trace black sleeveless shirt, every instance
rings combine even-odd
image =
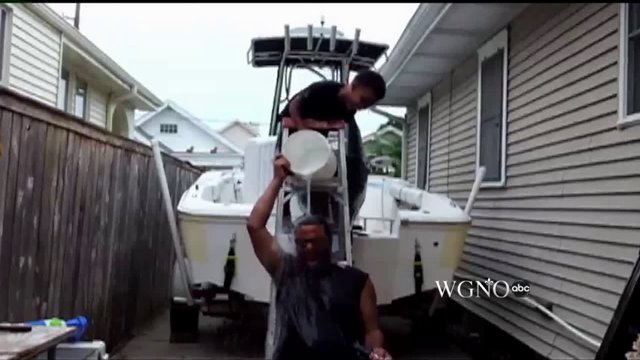
[[[273,360],[291,360],[340,359],[349,360],[357,358],[353,348],[354,343],[364,344],[364,329],[360,307],[360,300],[362,291],[368,278],[367,274],[357,269],[350,267],[343,268],[334,264],[329,264],[323,268],[311,269],[301,263],[293,255],[283,254],[283,261],[281,269],[274,279],[277,287],[276,304],[276,328]]]

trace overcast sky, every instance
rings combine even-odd
[[[171,99],[196,116],[208,122],[212,127],[217,128],[234,119],[263,124],[260,129],[265,135],[269,121],[276,75],[276,68],[255,69],[245,61],[252,37],[282,36],[285,23],[294,28],[312,23],[319,26],[321,16],[325,16],[325,26],[335,25],[351,39],[357,27],[361,29],[361,40],[385,43],[393,47],[418,4],[397,3],[393,4],[153,4],[88,4],[81,4],[80,31],[118,63],[135,78],[162,100]],[[357,121],[364,135],[374,130],[387,119],[367,111],[358,114]],[[292,94],[318,78],[303,69],[293,74]],[[49,3],[54,10],[67,16],[74,16],[75,4]],[[396,114],[404,113],[396,110]]]

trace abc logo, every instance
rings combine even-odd
[[[528,295],[530,291],[530,285],[527,281],[523,280],[519,280],[514,282],[513,282],[510,289],[513,294],[517,297],[524,297]]]

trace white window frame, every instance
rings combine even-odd
[[[416,126],[416,137],[415,160],[415,165],[414,184],[418,187],[418,178],[419,172],[418,170],[420,166],[419,160],[420,138],[420,115],[421,111],[424,107],[429,106],[429,111],[427,125],[427,147],[425,157],[425,183],[425,190],[429,190],[429,180],[430,158],[429,154],[431,145],[430,141],[432,116],[433,109],[432,108],[432,95],[430,91],[417,101]]]
[[[3,43],[2,44],[2,48],[3,50],[0,69],[0,85],[3,86],[8,87],[9,83],[9,77],[11,45],[12,33],[12,28],[13,12],[11,8],[3,4],[0,4],[0,9],[6,12],[5,26],[4,33],[4,38],[0,39]]]
[[[619,128],[622,128],[631,125],[640,124],[640,112],[628,115],[626,114],[627,104],[627,79],[628,51],[628,18],[629,3],[620,3],[620,8],[619,17],[620,21],[619,28],[619,72],[618,83],[619,87],[618,96],[619,103],[618,110],[618,119],[617,124]]]
[[[70,76],[69,70],[64,68],[63,63],[64,37],[62,33],[60,33],[59,40],[60,40],[59,51],[58,73],[57,98],[57,107],[61,110],[68,113],[68,110],[65,110],[65,107],[69,109],[68,92],[64,93],[61,88],[61,82],[62,78],[63,70],[67,71],[69,79],[67,79],[67,90],[69,87],[71,74]]]
[[[89,82],[82,77],[78,77],[76,73],[75,81],[73,85],[72,92],[73,110],[72,114],[77,117],[89,121]],[[77,109],[76,108],[77,103],[76,99],[78,88],[80,82],[83,82],[86,86],[85,90],[83,106],[83,117],[76,114]]]
[[[401,155],[402,159],[401,172],[401,178],[408,181],[407,177],[408,153],[408,117],[406,111],[403,117],[404,118],[402,132],[402,148]]]
[[[477,112],[476,135],[476,175],[479,171],[480,165],[481,116],[481,98],[482,93],[481,89],[482,79],[482,61],[498,52],[501,48],[504,49],[503,54],[503,81],[502,104],[501,149],[501,158],[500,181],[481,181],[481,188],[497,188],[506,186],[506,166],[507,124],[507,108],[508,62],[509,53],[508,40],[508,28],[505,28],[488,41],[477,50],[478,57],[477,72],[478,76],[477,89]]]
[[[178,132],[178,124],[176,123],[161,123],[160,126],[160,133],[163,134],[177,134]],[[163,131],[163,128],[168,130],[173,129],[175,128],[175,132],[169,131]]]
[[[60,69],[58,79],[58,98],[57,105],[62,107],[59,107],[59,109],[67,113],[70,113],[71,106],[70,105],[70,99],[71,87],[70,89],[71,81],[71,74],[69,70],[61,66]],[[65,71],[67,76],[66,82],[67,80],[66,88],[62,88],[61,84],[63,75]]]

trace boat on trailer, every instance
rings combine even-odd
[[[182,195],[177,208],[181,243],[176,242],[177,257],[174,272],[172,311],[172,335],[197,326],[197,313],[236,315],[248,305],[268,306],[272,295],[271,279],[256,257],[246,229],[246,221],[253,205],[271,180],[276,142],[280,124],[276,121],[281,105],[287,100],[293,70],[306,69],[324,77],[321,71],[328,69],[332,80],[347,82],[350,72],[371,69],[385,53],[389,46],[360,40],[360,31],[356,30],[353,40],[345,38],[336,28],[316,28],[310,26],[291,30],[286,25],[284,36],[253,39],[247,61],[255,67],[278,67],[269,136],[254,138],[246,145],[243,170],[207,171]],[[365,199],[354,224],[351,239],[351,265],[368,273],[376,289],[378,305],[393,312],[393,305],[434,291],[437,280],[451,280],[462,256],[462,250],[471,220],[469,213],[483,175],[480,170],[465,209],[444,195],[426,192],[403,180],[387,176],[369,175]],[[275,235],[284,251],[294,251],[291,240]],[[292,200],[292,216],[304,213]],[[275,227],[275,208],[268,225],[272,234]],[[184,315],[190,311],[191,317]]]

